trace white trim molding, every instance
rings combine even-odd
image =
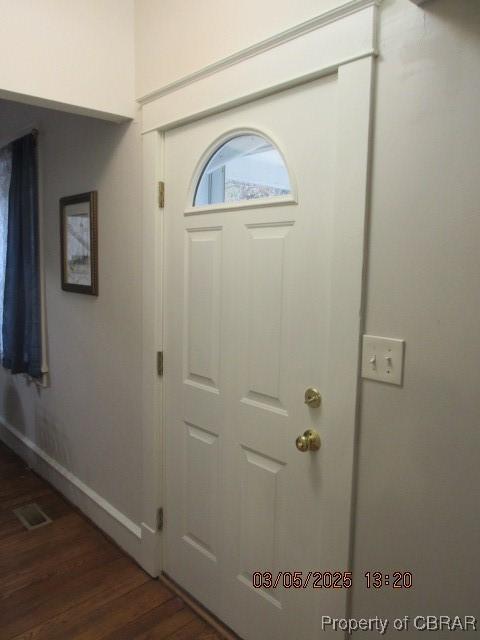
[[[362,58],[377,55],[377,9],[382,0],[352,0],[337,8],[329,11],[209,65],[162,87],[140,98],[143,117],[143,134],[155,130],[166,130],[246,102],[336,71],[340,66]]]
[[[312,18],[252,45],[180,78],[138,98],[138,101],[142,106],[165,95],[231,66],[306,34],[368,7],[380,5],[381,0],[350,0],[349,2]],[[427,0],[412,0],[416,2],[424,2]]]
[[[76,476],[56,461],[31,440],[16,429],[0,416],[0,438],[5,444],[19,455],[31,468],[52,485],[119,545],[123,549],[140,564],[144,566],[141,544],[142,536],[142,528],[135,523]]]
[[[142,294],[142,427],[143,438],[142,527],[144,546],[144,561],[142,565],[151,575],[159,575],[162,564],[161,534],[156,529],[158,509],[162,507],[163,449],[163,379],[157,375],[157,351],[163,351],[163,243],[164,213],[158,206],[158,181],[163,177],[163,134],[153,131],[142,139],[143,172],[142,203],[143,271]]]

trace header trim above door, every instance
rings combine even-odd
[[[143,123],[142,132],[146,133],[156,130],[167,130],[255,99],[337,71],[340,66],[366,57],[377,55],[377,13],[381,0],[352,0],[337,8],[324,13],[189,74],[142,97],[138,101],[142,106]]]

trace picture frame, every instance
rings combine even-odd
[[[84,193],[60,198],[61,270],[61,286],[63,290],[90,295],[98,296],[98,233],[97,210],[97,190]]]

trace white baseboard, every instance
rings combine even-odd
[[[110,537],[151,575],[156,575],[152,552],[154,532],[149,536],[145,535],[144,545],[142,545],[142,528],[130,519],[64,467],[52,458],[27,437],[19,432],[2,417],[0,417],[0,438],[6,445],[17,453],[30,467],[51,484]]]

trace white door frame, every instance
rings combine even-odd
[[[142,217],[143,239],[142,433],[143,439],[142,544],[142,565],[152,575],[158,575],[163,567],[161,536],[157,531],[157,513],[162,504],[162,490],[164,483],[164,418],[163,381],[156,373],[156,353],[163,350],[164,232],[164,212],[158,208],[157,182],[163,179],[164,132],[175,127],[334,72],[338,74],[339,101],[335,193],[335,223],[334,238],[341,249],[333,258],[337,293],[332,300],[338,320],[358,314],[358,334],[352,337],[351,344],[331,344],[336,353],[338,370],[342,372],[346,360],[359,359],[360,336],[363,328],[363,283],[361,279],[352,295],[350,272],[363,272],[364,251],[358,252],[365,236],[368,203],[374,62],[377,54],[377,14],[381,0],[352,0],[338,8],[322,14],[176,81],[140,99],[143,127],[143,196]],[[358,376],[351,380],[351,395],[331,404],[340,407],[337,419],[358,422]],[[345,444],[345,454],[354,462],[354,438]],[[345,544],[351,549],[350,531],[345,531]]]

